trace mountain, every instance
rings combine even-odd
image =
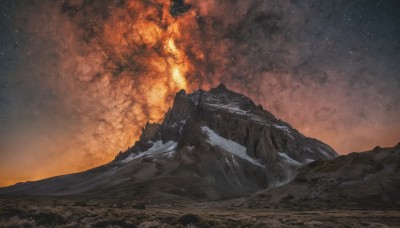
[[[359,153],[352,153],[348,155],[344,155],[328,161],[315,161],[299,169],[299,173],[294,180],[286,185],[273,189],[268,189],[248,197],[244,203],[249,207],[256,208],[260,207],[273,208],[279,207],[280,208],[300,209],[305,210],[315,208],[360,208],[364,209],[371,208],[400,208],[400,142],[397,146],[389,148],[383,148],[377,147],[370,151]]]
[[[332,159],[337,156],[336,152],[327,145],[317,140],[306,137],[283,121],[276,118],[261,106],[257,106],[246,96],[234,92],[221,85],[208,91],[199,90],[189,94],[182,90],[176,94],[172,108],[168,110],[162,123],[147,123],[143,129],[140,139],[128,150],[117,155],[113,162],[84,172],[51,178],[39,181],[19,184],[6,188],[0,189],[0,194],[71,195],[83,194],[89,197],[136,198],[140,199],[147,198],[157,201],[208,200],[243,196],[267,188],[280,186],[293,180],[299,168],[312,162]]]

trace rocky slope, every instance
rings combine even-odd
[[[292,180],[296,174],[298,168],[311,162],[331,159],[337,156],[334,150],[322,142],[306,137],[286,123],[276,118],[260,106],[256,106],[249,98],[229,90],[222,84],[216,88],[206,91],[199,90],[187,95],[183,90],[176,94],[173,106],[166,114],[164,121],[160,124],[147,123],[139,140],[125,152],[119,154],[113,162],[85,172],[57,177],[35,182],[20,184],[8,188],[0,189],[0,193],[29,194],[70,195],[82,193],[95,197],[104,197],[107,192],[118,198],[137,197],[153,198],[157,200],[177,200],[181,199],[206,200],[242,196],[263,189],[282,185]]]
[[[397,146],[389,148],[381,148],[377,147],[373,150],[361,153],[353,153],[348,155],[340,156],[332,160],[326,161],[315,161],[300,169],[296,178],[289,184],[273,189],[266,190],[253,195],[245,200],[245,205],[249,207],[259,207],[272,208],[279,207],[305,210],[311,208],[370,208],[400,208],[400,142]]]

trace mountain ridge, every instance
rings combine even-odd
[[[222,84],[208,91],[198,90],[188,95],[183,89],[176,94],[173,105],[166,113],[162,123],[146,123],[138,141],[127,151],[119,153],[111,163],[83,172],[24,184],[4,189],[0,191],[17,194],[70,195],[94,192],[101,195],[98,190],[116,191],[120,188],[131,189],[135,194],[120,192],[121,197],[154,197],[159,199],[161,195],[174,198],[184,197],[193,200],[209,200],[247,195],[265,188],[279,186],[291,181],[295,176],[298,168],[316,160],[332,159],[337,156],[336,152],[327,145],[317,140],[306,137],[285,122],[276,118],[260,105],[256,105],[250,98],[232,91]],[[139,187],[147,190],[138,192]]]
[[[294,180],[286,185],[278,188],[262,190],[256,194],[247,197],[244,203],[247,207],[256,208],[271,208],[276,207],[288,209],[299,209],[342,208],[360,208],[364,209],[371,208],[400,208],[400,142],[396,146],[384,148],[378,147],[365,152],[356,152],[346,155],[342,155],[331,160],[313,162],[299,169],[299,172]]]

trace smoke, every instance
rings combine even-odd
[[[396,27],[400,17],[390,17],[391,2],[381,5],[361,1],[351,2],[287,1],[153,0],[125,0],[103,1],[66,0],[62,1],[7,1],[3,10],[9,15],[1,26],[9,35],[0,37],[2,42],[1,71],[3,78],[0,94],[1,121],[0,138],[2,178],[4,184],[18,180],[37,179],[52,175],[83,170],[110,161],[118,152],[132,145],[146,121],[157,122],[162,119],[176,92],[183,88],[190,92],[199,88],[208,89],[222,82],[232,89],[247,95],[277,116],[290,123],[306,135],[318,138],[331,145],[340,153],[365,150],[378,145],[390,145],[396,143],[400,134],[398,118],[400,103],[399,76],[399,32],[388,28]],[[365,26],[365,12],[371,12],[377,17]],[[20,172],[21,167],[31,172]]]

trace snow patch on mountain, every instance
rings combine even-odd
[[[155,142],[151,148],[146,151],[142,152],[138,154],[131,154],[125,159],[120,162],[124,164],[130,161],[143,157],[147,156],[151,156],[151,157],[159,155],[164,154],[169,157],[172,157],[175,152],[175,150],[177,146],[177,142],[171,141],[164,143],[160,140]]]
[[[333,156],[331,155],[324,149],[319,149],[320,152],[325,155],[326,158],[330,158]]]
[[[314,159],[306,158],[305,163],[306,164],[308,164],[315,161]]]
[[[239,105],[234,103],[232,104],[213,103],[207,103],[207,105],[215,109],[221,109],[233,114],[239,115],[240,116],[244,116],[248,118],[249,120],[265,124],[265,125],[269,126],[269,124],[267,124],[265,120],[264,120],[260,117],[254,114],[249,111],[242,110],[239,106]],[[212,98],[207,98],[210,99]]]
[[[207,98],[207,105],[217,109],[223,109],[231,113],[236,114],[243,115],[247,115],[248,113],[248,111],[245,111],[241,109],[240,108],[237,104],[233,103],[229,104],[223,104],[217,101],[219,100],[212,98]],[[215,103],[212,103],[213,102]]]
[[[258,163],[258,161],[254,159],[247,155],[245,147],[231,140],[226,139],[220,136],[215,132],[208,127],[204,126],[201,128],[203,132],[207,134],[208,138],[207,142],[211,145],[213,146],[217,146],[221,148],[227,152],[248,161],[253,164],[264,168],[265,166],[262,165]]]
[[[303,164],[295,160],[290,157],[285,153],[278,153],[286,162],[287,163],[295,166],[299,166],[303,165]]]
[[[293,139],[294,139],[292,135],[291,136],[291,131],[288,126],[280,125],[278,125],[274,124],[273,126],[278,129],[284,131],[287,135]]]

